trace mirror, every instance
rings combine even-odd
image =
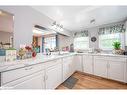
[[[55,50],[58,46],[58,42],[57,38],[58,40],[58,35],[56,31],[55,33],[55,31],[38,25],[35,25],[33,29],[33,40],[32,44],[34,48],[37,53],[44,52],[47,50],[51,51],[51,52],[55,51]]]
[[[8,49],[9,48],[13,47],[13,38],[14,24],[14,16],[10,13],[6,12],[2,10],[0,10],[0,48]]]

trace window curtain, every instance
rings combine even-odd
[[[88,30],[84,30],[84,31],[74,33],[74,37],[76,38],[81,37],[88,37]]]
[[[124,25],[125,24],[118,24],[116,25],[115,25],[107,27],[99,28],[99,30],[98,34],[101,35],[110,34],[117,33],[121,33],[125,32]]]

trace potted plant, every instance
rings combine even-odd
[[[121,43],[118,41],[117,41],[113,43],[114,50],[113,51],[114,54],[121,54],[119,55],[123,54],[124,51],[121,49]]]

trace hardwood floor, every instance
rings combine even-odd
[[[78,79],[78,81],[73,88],[74,89],[127,89],[127,84],[121,83],[114,81],[102,78],[89,75],[78,72],[75,72],[72,76]],[[60,90],[64,89],[68,89],[68,88],[63,86],[63,84],[61,84],[61,85],[56,88],[56,89],[60,89]]]

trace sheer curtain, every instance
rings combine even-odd
[[[74,49],[77,50],[85,50],[89,48],[89,42],[88,31],[86,29],[85,31],[77,32],[74,34]]]
[[[124,24],[118,24],[116,25],[111,26],[100,28],[99,29],[99,33],[98,31],[99,37],[99,48],[105,50],[109,50],[113,49],[113,45],[112,47],[113,42],[117,41],[121,42],[121,48],[124,48],[125,44],[125,33]]]

